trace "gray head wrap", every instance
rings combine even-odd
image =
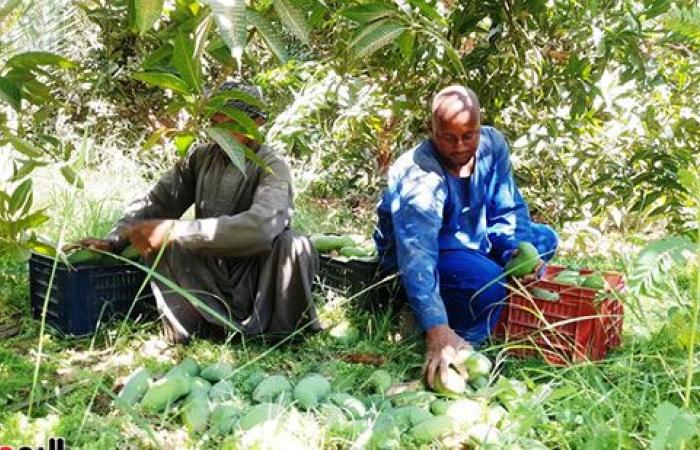
[[[240,110],[247,114],[250,118],[255,119],[259,118],[267,119],[267,113],[261,110],[256,106],[237,99],[231,99],[226,102],[225,106]],[[243,84],[238,82],[228,81],[222,84],[219,90],[219,92],[236,89],[241,91],[259,100],[264,104],[264,100],[261,89],[257,86]]]

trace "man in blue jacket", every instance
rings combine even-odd
[[[549,227],[533,223],[513,177],[507,142],[499,131],[489,126],[481,126],[479,100],[474,92],[462,86],[450,86],[439,92],[433,100],[431,137],[398,158],[389,171],[387,188],[378,206],[378,223],[375,238],[385,271],[399,271],[409,304],[426,336],[426,377],[431,387],[436,373],[444,378],[450,364],[461,370],[457,361],[457,350],[479,345],[486,340],[496,324],[506,296],[503,267],[515,254],[519,242],[527,241],[535,245],[544,261],[551,259],[557,246],[557,234]]]

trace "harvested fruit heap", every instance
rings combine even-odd
[[[504,444],[517,449],[510,437],[516,436],[522,448],[544,448],[540,443],[529,439],[523,440],[517,420],[509,421],[509,412],[537,408],[527,403],[541,397],[541,393],[529,392],[523,383],[500,376],[489,381],[492,364],[488,358],[477,352],[469,351],[461,354],[466,371],[464,375],[451,369],[447,379],[439,381],[435,392],[427,391],[419,381],[400,383],[385,369],[376,369],[360,388],[362,396],[334,389],[334,380],[318,373],[308,373],[299,378],[295,385],[287,376],[280,374],[269,375],[260,371],[236,370],[228,362],[216,362],[201,368],[197,362],[189,357],[173,367],[159,379],[154,380],[146,368],[139,368],[125,380],[116,400],[117,406],[123,409],[135,408],[144,414],[171,418],[180,422],[192,433],[214,439],[224,448],[229,444],[243,442],[255,446],[256,439],[284,436],[285,446],[304,448],[309,443],[299,436],[299,423],[304,424],[301,431],[322,430],[325,442],[368,448],[395,449],[438,441],[450,446],[467,445],[477,447]]]
[[[314,247],[319,253],[328,255],[335,258],[371,261],[376,260],[377,254],[376,248],[372,240],[359,235],[314,234],[309,237]]]

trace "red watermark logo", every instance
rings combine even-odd
[[[0,450],[67,450],[67,447],[65,445],[65,438],[49,438],[46,446],[37,446],[39,447],[25,446],[16,447],[5,445],[0,445]]]

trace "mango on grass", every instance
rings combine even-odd
[[[518,250],[517,255],[509,260],[505,267],[505,271],[513,277],[521,277],[532,273],[536,267],[539,261],[539,254],[535,246],[530,243],[522,240],[518,245],[517,250]]]
[[[413,427],[409,431],[409,435],[416,441],[420,443],[427,443],[440,438],[452,432],[454,427],[453,421],[451,417],[442,415],[444,416],[435,416],[428,419]]]
[[[339,407],[334,404],[330,403],[325,403],[319,406],[317,414],[319,419],[326,424],[330,424],[346,422],[347,420],[346,414]]]
[[[191,378],[180,375],[176,375],[169,377],[165,377],[151,385],[141,401],[143,408],[152,412],[161,412],[176,401],[190,392],[191,388]]]
[[[267,402],[276,401],[281,396],[291,394],[293,389],[291,383],[285,376],[279,375],[275,375],[268,377],[260,382],[253,392],[252,397],[257,402]]]
[[[207,396],[210,390],[212,385],[206,380],[202,378],[198,377],[193,377],[192,379],[191,390],[188,397],[197,395],[202,396]]]
[[[493,365],[487,357],[480,353],[475,353],[468,358],[464,363],[471,377],[488,376],[493,367]]]
[[[450,367],[446,373],[444,380],[440,373],[435,373],[434,384],[435,391],[441,394],[452,396],[463,394],[466,390],[466,381],[456,370]]]
[[[299,407],[303,410],[308,410],[314,408],[323,400],[328,396],[331,390],[331,385],[324,377],[318,374],[309,374],[299,381],[295,387],[293,393]]]
[[[224,402],[216,405],[213,409],[210,416],[210,426],[219,433],[223,435],[228,434],[232,431],[240,414],[240,410],[233,402]]]
[[[486,413],[486,407],[484,404],[474,400],[462,398],[451,402],[447,407],[444,414],[452,419],[454,423],[459,425],[464,424],[471,424],[479,422],[483,418]]]
[[[129,406],[132,406],[138,402],[144,395],[148,391],[151,380],[149,371],[142,367],[131,374],[125,381],[118,397]]]
[[[189,377],[193,377],[197,375],[199,371],[199,365],[192,357],[187,357],[178,364],[174,366],[166,373],[165,377],[168,377],[176,375],[180,375]]]
[[[246,431],[261,423],[262,423],[268,420],[275,420],[285,412],[285,409],[281,405],[272,403],[265,402],[257,405],[248,410],[239,420],[238,424],[242,430]]]
[[[233,366],[227,362],[224,361],[211,364],[206,367],[201,371],[200,376],[201,377],[211,382],[217,382],[223,379],[230,377],[233,372]]]
[[[242,388],[243,392],[247,394],[252,394],[255,389],[263,380],[267,378],[267,375],[264,371],[256,370],[249,375],[244,382]]]
[[[452,400],[442,399],[437,399],[430,404],[430,411],[435,415],[444,415],[447,411],[449,407],[453,402]]]
[[[412,405],[427,407],[437,398],[432,392],[422,391],[407,391],[396,394],[390,397],[391,403],[396,407]]]
[[[406,406],[389,410],[385,413],[392,417],[399,428],[404,430],[417,425],[433,417],[433,415],[426,409],[413,405]]]
[[[329,395],[328,399],[334,404],[343,410],[349,419],[360,419],[366,415],[367,411],[364,403],[355,397],[347,393],[337,392]]]
[[[373,372],[368,379],[368,383],[373,392],[381,394],[385,393],[393,384],[393,380],[391,374],[387,371],[383,369],[378,369]]]
[[[183,423],[191,432],[201,432],[205,430],[207,426],[210,414],[210,403],[208,397],[191,393],[186,399],[182,407],[180,412]]]
[[[235,390],[234,386],[232,382],[228,380],[222,380],[217,383],[213,385],[209,391],[209,397],[212,401],[217,402],[234,399],[235,397]]]

